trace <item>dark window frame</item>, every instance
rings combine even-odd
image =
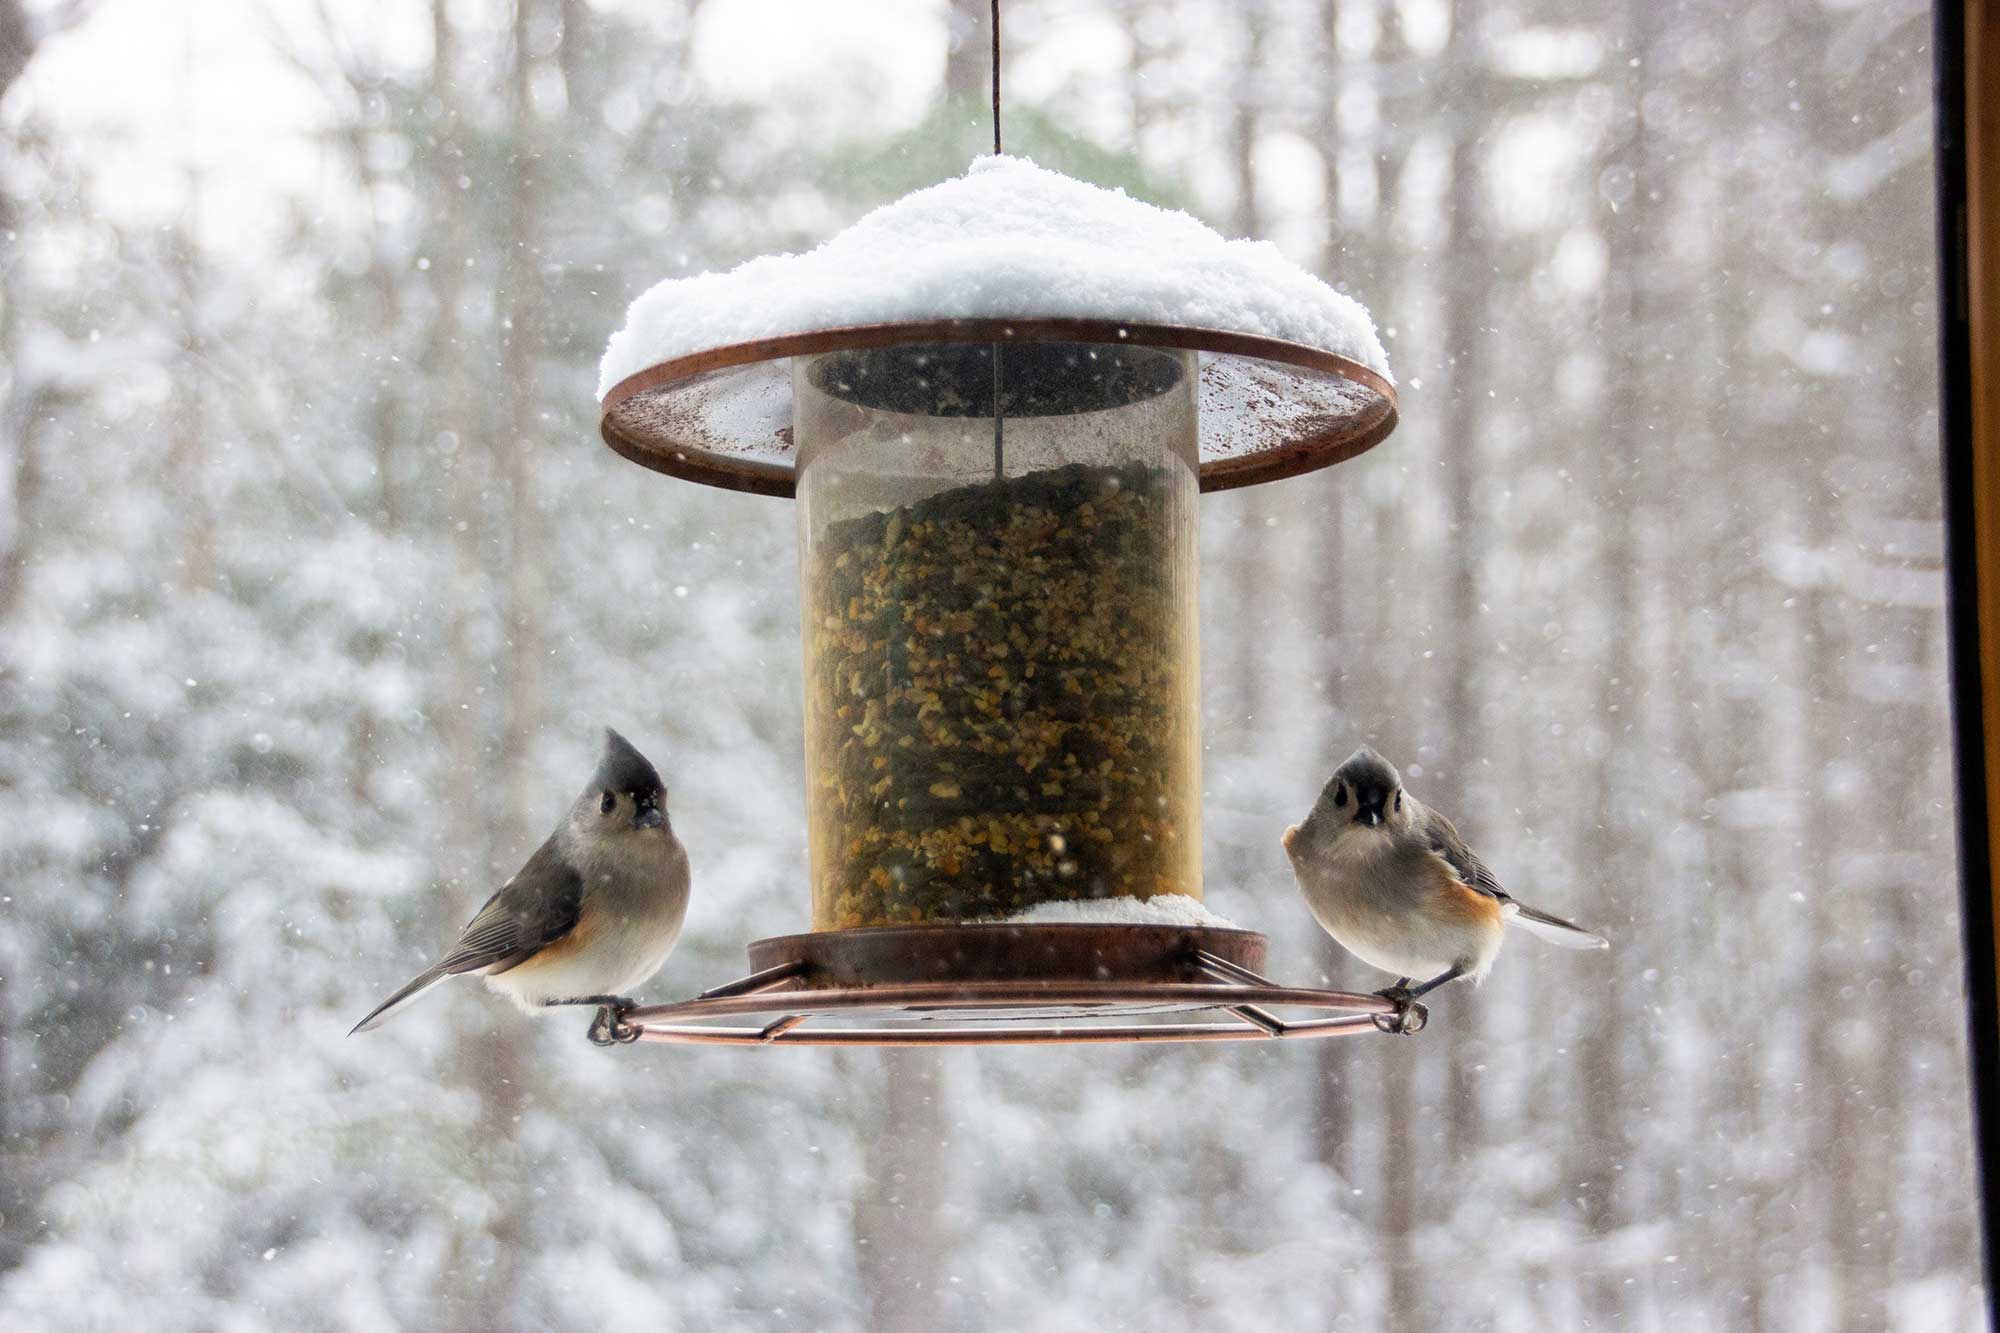
[[[1943,0],[1934,8],[1937,196],[1940,255],[1941,440],[1945,501],[1953,712],[1969,1055],[1989,1319],[2000,1326],[1994,1217],[2000,1205],[2000,977],[1996,977],[1995,811],[1990,800],[1992,775],[2000,772],[2000,4],[1990,0]]]

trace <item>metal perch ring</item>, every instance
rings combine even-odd
[[[1411,1033],[1421,1030],[1428,1016],[1422,1005],[1369,994],[1283,986],[1205,950],[1196,949],[1188,960],[1205,981],[999,979],[907,982],[866,986],[814,986],[807,983],[812,965],[797,958],[682,1002],[635,1008],[618,1015],[608,1035],[614,1040],[719,1045],[951,1046],[1128,1042],[1230,1041],[1332,1037],[1377,1031]],[[815,1027],[811,1020],[847,1011],[893,1011],[913,1021],[903,1026]],[[1227,1011],[1233,1021],[1184,1023],[1100,1022],[1137,1013],[1212,1009]],[[1271,1012],[1273,1006],[1338,1014],[1287,1020]]]

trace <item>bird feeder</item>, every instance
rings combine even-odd
[[[601,398],[603,439],[623,457],[678,479],[796,500],[805,694],[810,931],[750,944],[751,975],[689,1002],[632,1011],[617,1036],[670,1041],[881,1044],[1079,1040],[1207,1040],[1413,1028],[1422,1018],[1379,997],[1276,985],[1263,976],[1265,937],[1215,922],[1202,907],[1197,494],[1293,477],[1355,456],[1390,434],[1398,403],[1366,312],[1263,245],[1225,241],[1199,223],[1007,158],[991,158],[966,175],[881,209],[815,252],[666,284],[641,297],[607,354]],[[1138,1023],[1138,1014],[1221,1010],[1221,1019]],[[815,1020],[856,1011],[881,1016],[875,1026],[836,1027]],[[1283,1005],[1326,1012],[1280,1019]]]

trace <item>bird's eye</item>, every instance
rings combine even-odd
[[[1401,793],[1399,790],[1395,797],[1394,804],[1394,808],[1397,812],[1401,811],[1403,802]]]
[[[1337,808],[1346,806],[1347,800],[1347,790],[1344,783],[1336,786],[1334,797],[1334,804]]]
[[[616,805],[616,798],[613,792],[605,791],[601,797],[600,810],[602,814],[607,815],[612,813]]]

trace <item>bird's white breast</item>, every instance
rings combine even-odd
[[[1389,830],[1350,829],[1295,867],[1303,894],[1316,919],[1341,946],[1371,966],[1394,975],[1424,980],[1464,963],[1475,975],[1483,974],[1497,951],[1500,935],[1497,922],[1487,923],[1440,902],[1454,878],[1443,860],[1426,849],[1405,845]]]
[[[620,839],[609,853],[580,858],[579,870],[585,877],[585,912],[570,943],[559,942],[515,967],[485,978],[487,986],[531,1010],[549,1002],[596,994],[626,995],[652,977],[668,958],[682,929],[688,901],[689,872],[685,852],[670,833],[661,838]]]

